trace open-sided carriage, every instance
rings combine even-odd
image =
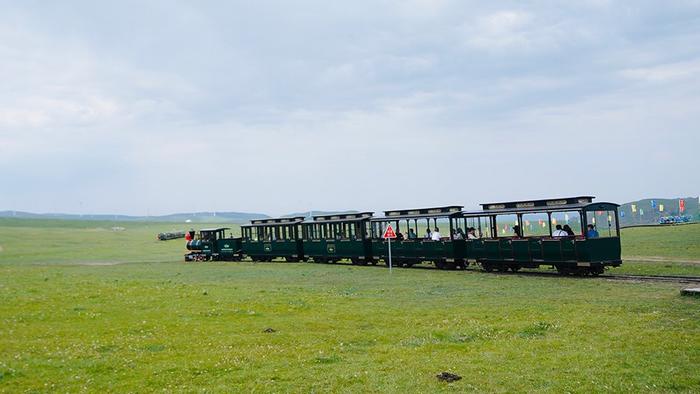
[[[309,221],[302,224],[302,230],[304,245],[304,254],[307,259],[323,263],[337,262],[343,259],[349,259],[354,265],[365,265],[371,262],[371,245],[366,226],[374,213],[371,212],[330,215],[319,215],[313,217],[313,221]]]
[[[286,218],[280,218],[252,220],[250,224],[241,226],[242,236],[242,254],[253,259],[255,261],[271,261],[276,258],[283,258],[287,261],[300,261],[303,257],[303,243],[301,235],[301,224],[304,220],[304,217],[290,217]]]
[[[548,200],[520,201],[482,204],[482,211],[462,212],[458,219],[462,221],[464,227],[475,227],[479,235],[478,239],[466,239],[464,253],[465,258],[479,262],[486,271],[498,270],[502,271],[511,270],[516,271],[522,268],[536,268],[542,265],[550,265],[556,268],[560,273],[601,274],[607,266],[619,266],[621,262],[621,250],[619,234],[618,204],[603,202],[593,202],[592,196],[583,196]],[[562,235],[556,230],[557,225],[568,228],[570,234]]]
[[[409,267],[424,262],[432,262],[436,267],[450,269],[466,266],[466,261],[462,254],[463,242],[454,239],[454,218],[460,215],[462,211],[462,206],[441,207],[384,211],[385,217],[373,218],[370,222],[371,246],[371,260],[376,261],[381,260],[388,265],[388,253],[387,240],[381,238],[390,223],[395,232],[402,235],[392,241],[392,263],[396,266],[402,266]],[[436,231],[441,233],[439,237],[432,237]]]

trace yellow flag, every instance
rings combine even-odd
[[[632,212],[635,213],[636,213],[637,209],[636,205],[634,204],[632,204],[631,207]]]
[[[659,212],[663,212],[664,210],[664,206],[665,205],[661,204],[659,206]]]

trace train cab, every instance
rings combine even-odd
[[[544,200],[520,201],[482,204],[482,211],[462,212],[461,219],[467,228],[477,227],[478,236],[465,240],[464,257],[478,261],[485,270],[516,271],[522,268],[536,268],[542,265],[551,265],[563,274],[573,273],[599,275],[607,266],[619,266],[621,262],[618,209],[620,205],[603,202],[593,202],[592,195]]]
[[[232,236],[229,227],[201,229],[198,234],[195,234],[194,238],[187,242],[186,247],[190,252],[185,255],[185,261],[200,261],[215,260],[234,261],[240,259],[241,245],[241,238]]]
[[[374,218],[368,222],[371,245],[372,258],[374,262],[381,260],[388,265],[388,249],[387,242],[382,237],[389,224],[399,237],[391,241],[392,255],[392,263],[396,266],[404,266],[409,267],[426,261],[433,262],[436,267],[443,269],[452,269],[466,266],[466,262],[462,255],[463,240],[460,240],[453,219],[461,214],[463,206],[456,206],[384,211],[384,217]]]
[[[255,261],[271,261],[276,258],[283,258],[287,261],[300,261],[303,257],[303,243],[301,235],[301,223],[306,219],[302,216],[297,217],[292,217],[252,220],[250,224],[241,226],[242,236],[242,251],[243,255],[251,258]]]
[[[372,260],[367,258],[371,251],[371,244],[366,224],[373,217],[373,212],[354,213],[313,216],[313,220],[302,223],[302,235],[304,242],[304,253],[306,258],[318,262],[324,263],[337,262],[343,259],[350,259],[354,265],[365,265]]]

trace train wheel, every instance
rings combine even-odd
[[[484,270],[489,273],[494,271],[494,267],[492,263],[486,262],[482,262],[481,265]]]
[[[557,265],[556,268],[559,274],[562,275],[568,275],[572,273],[572,270],[568,267],[564,265]]]
[[[509,266],[511,267],[510,268],[512,272],[518,272],[522,267],[518,266],[520,265],[514,264]]]
[[[501,264],[496,267],[497,271],[502,272],[507,272],[509,267],[505,264]]]
[[[597,267],[592,267],[590,273],[594,276],[598,276],[603,273],[604,273],[605,268],[603,266],[599,266]]]
[[[575,271],[577,276],[583,277],[588,275],[592,273],[591,272],[590,268],[586,267],[578,267]]]

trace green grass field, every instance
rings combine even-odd
[[[700,392],[700,299],[679,296],[679,285],[666,283],[632,283],[571,278],[548,278],[402,268],[390,273],[381,267],[276,263],[182,263],[183,240],[156,242],[155,233],[180,228],[164,224],[0,220],[0,392],[65,391],[361,392],[512,391],[585,392],[597,391]],[[614,272],[675,273],[698,275],[700,225],[669,228],[628,229],[623,232],[623,254],[634,257]],[[454,383],[439,382],[434,376],[443,371],[455,372],[464,378]],[[112,226],[124,226],[126,231],[111,231]]]

